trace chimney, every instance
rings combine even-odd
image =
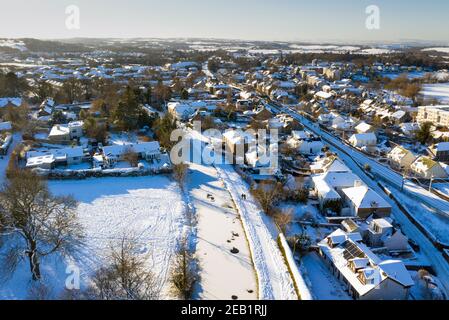
[[[355,188],[364,186],[364,183],[360,180],[355,180],[354,185]]]

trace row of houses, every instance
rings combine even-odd
[[[402,170],[410,173],[417,177],[425,179],[436,179],[440,178],[443,179],[448,177],[448,173],[441,163],[428,156],[415,156],[412,152],[401,146],[396,146],[387,156],[390,166],[397,170]],[[443,160],[446,160],[449,153],[449,143],[441,143],[433,148],[436,158]]]
[[[99,152],[92,155],[89,151],[79,146],[63,148],[52,148],[41,149],[34,151],[28,151],[26,154],[26,168],[30,168],[53,169],[58,166],[67,166],[79,164],[83,162],[90,162],[94,168],[100,167],[105,168],[109,168],[120,161],[124,161],[127,154],[133,153],[137,154],[138,158],[148,161],[159,160],[161,156],[161,149],[158,141],[145,142],[129,144],[105,146],[101,148]]]
[[[346,287],[348,291],[354,299],[361,300],[407,300],[414,282],[405,266],[403,262],[399,260],[383,260],[376,255],[363,241],[362,235],[358,232],[348,233],[339,228],[321,241],[318,245],[320,254],[332,272]]]

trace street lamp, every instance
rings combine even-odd
[[[403,166],[401,167],[402,173],[402,180],[401,191],[404,191],[404,189],[406,177],[405,167]]]

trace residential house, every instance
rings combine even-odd
[[[429,157],[425,156],[421,156],[415,160],[410,167],[411,170],[417,177],[427,179],[448,178],[448,175],[444,168],[441,165],[441,164],[433,160]]]
[[[371,149],[376,147],[377,145],[377,138],[375,134],[373,133],[366,133],[364,134],[354,134],[349,140],[350,144],[354,147],[362,149],[363,148]]]
[[[402,133],[406,136],[410,137],[414,137],[416,133],[420,130],[420,125],[417,123],[412,122],[408,122],[406,123],[402,123],[400,126]]]
[[[374,219],[370,222],[369,226],[364,233],[363,237],[365,241],[369,246],[374,247],[384,247],[388,249],[388,251],[408,251],[409,247],[408,238],[399,230],[395,230],[392,224],[392,220],[388,218],[383,218],[379,219]]]
[[[161,154],[160,145],[158,141],[153,141],[149,142],[145,142],[128,144],[105,146],[102,149],[103,155],[105,162],[110,165],[114,163],[119,161],[123,161],[126,154],[131,153],[136,153],[140,159],[144,159],[148,161],[156,160],[160,158]]]
[[[36,168],[49,169],[53,168],[57,164],[65,165],[78,164],[82,162],[84,157],[84,151],[82,147],[69,147],[71,148],[54,149],[50,149],[43,151],[28,151],[26,154],[26,168]]]
[[[410,151],[401,146],[396,146],[387,156],[391,167],[398,170],[404,169],[408,170],[412,164],[416,159],[416,156]]]
[[[336,157],[332,156],[330,157],[323,158],[310,165],[311,172],[314,174],[330,172],[351,172],[351,170]]]
[[[342,203],[344,193],[342,192],[346,188],[350,188],[354,186],[356,182],[360,181],[358,176],[357,176],[351,172],[328,172],[320,175],[312,176],[312,181],[314,186],[314,190],[317,194],[320,205],[321,210],[325,209],[328,202],[338,202]]]
[[[255,136],[251,133],[240,130],[229,130],[223,134],[223,141],[225,148],[226,152],[231,154],[236,161],[237,159],[237,163],[244,163],[245,154],[253,148],[257,146],[257,140]]]
[[[366,219],[371,216],[373,216],[377,218],[388,217],[391,215],[391,205],[378,194],[373,190],[362,184],[356,181],[354,187],[342,189],[344,196],[344,201],[349,207],[351,216],[360,217],[358,218]]]
[[[362,236],[358,233],[349,234],[340,229],[338,229],[319,243],[319,251],[321,256],[332,272],[345,286],[352,297],[357,300],[408,300],[410,289],[414,284],[413,279],[402,261],[396,260],[389,260],[383,261],[376,255],[362,242]]]
[[[374,127],[370,125],[365,122],[360,122],[355,128],[355,129],[358,134],[362,134],[373,133],[375,131]]]
[[[430,149],[431,152],[435,158],[435,160],[443,162],[448,162],[449,160],[449,142],[442,142],[437,144],[431,148]]]
[[[49,140],[55,143],[61,143],[68,142],[74,139],[80,139],[83,135],[83,129],[84,121],[74,121],[76,122],[71,122],[66,125],[60,124],[54,125],[51,130],[48,136]]]
[[[226,102],[223,100],[201,100],[199,101],[192,101],[170,102],[167,104],[168,112],[174,116],[177,119],[185,121],[193,117],[198,112],[202,110],[207,111],[214,111],[217,107],[218,104]]]
[[[416,121],[421,124],[428,122],[432,123],[435,126],[449,127],[449,105],[441,105],[437,106],[424,106],[418,107],[418,113]]]

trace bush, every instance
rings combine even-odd
[[[339,200],[329,200],[331,201],[326,201],[323,206],[323,210],[325,211],[328,209],[338,214],[340,214],[342,209],[342,202]]]
[[[295,202],[303,203],[307,203],[310,192],[308,188],[303,187],[298,190],[290,191],[287,197],[288,200]]]
[[[264,211],[267,215],[272,216],[275,212],[274,208],[282,197],[282,186],[278,183],[264,182],[266,183],[261,183],[255,188],[253,187],[251,191],[254,196],[258,201]]]

